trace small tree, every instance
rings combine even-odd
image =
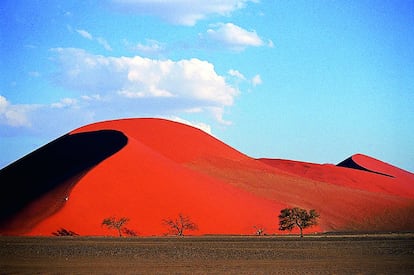
[[[191,221],[190,217],[184,215],[180,213],[177,218],[173,219],[165,219],[164,218],[163,223],[170,228],[170,233],[172,233],[178,236],[184,236],[184,231],[187,230],[192,230],[190,231],[198,230],[198,226],[193,222]]]
[[[120,237],[122,237],[122,229],[125,224],[129,221],[129,219],[125,217],[119,218],[121,219],[117,219],[114,217],[108,217],[110,218],[105,218],[102,223],[103,226],[104,224],[107,228],[111,229],[115,229],[117,230]]]
[[[300,237],[303,237],[303,229],[316,225],[317,225],[317,219],[319,218],[319,214],[313,209],[307,212],[307,210],[296,207],[294,208],[286,208],[281,210],[279,217],[279,230],[287,230],[291,231],[294,227],[298,227],[300,230]]]

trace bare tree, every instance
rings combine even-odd
[[[111,229],[115,229],[117,230],[120,237],[122,237],[123,226],[129,221],[129,219],[125,217],[124,217],[117,219],[114,217],[108,217],[110,218],[105,218],[102,223],[103,226],[104,224],[107,228]]]
[[[300,230],[300,237],[303,237],[303,229],[316,225],[317,225],[317,220],[320,215],[313,209],[307,212],[307,210],[296,207],[294,208],[286,208],[281,210],[279,217],[279,230],[287,230],[291,231],[294,227],[298,227]]]
[[[164,219],[163,222],[165,225],[169,227],[170,233],[174,234],[178,236],[184,236],[184,231],[187,230],[192,230],[190,231],[198,230],[198,226],[193,222],[191,221],[190,217],[186,216],[182,215],[184,214],[179,213],[178,217],[174,219]]]

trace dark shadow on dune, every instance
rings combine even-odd
[[[70,187],[86,173],[91,168],[118,151],[126,145],[128,140],[126,136],[121,132],[113,130],[103,130],[74,134],[68,134],[57,139],[20,159],[6,167],[0,170],[0,229],[9,228],[9,221],[26,207],[41,198],[44,199],[44,194],[54,194],[52,199],[46,199],[48,205],[52,203],[62,206],[63,202],[57,204],[56,200],[64,201],[68,199],[64,194],[69,192],[68,188]],[[39,215],[45,215],[40,212]],[[64,197],[59,198],[59,195]]]
[[[337,164],[337,166],[342,167],[354,169],[360,170],[377,174],[385,176],[394,178],[394,176],[387,174],[370,170],[356,163],[352,158],[353,157],[350,157],[345,160]]]

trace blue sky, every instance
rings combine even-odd
[[[0,5],[0,168],[5,166],[48,142],[82,125],[103,120],[130,117],[163,117],[188,123],[204,129],[231,146],[251,156],[289,159],[319,163],[337,163],[356,153],[363,153],[413,172],[414,164],[414,1],[298,1],[244,0],[197,1],[173,0],[37,1],[5,0]]]

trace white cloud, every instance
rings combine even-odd
[[[51,106],[53,108],[59,108],[76,107],[78,102],[78,100],[77,99],[69,98],[64,98],[59,101],[60,102],[52,103]]]
[[[199,129],[211,135],[213,135],[212,133],[211,126],[205,123],[201,122],[192,122],[176,116],[165,117],[167,119],[185,124],[186,124]]]
[[[257,0],[191,0],[163,0],[165,1],[157,0],[158,1],[150,0],[111,0],[110,5],[115,9],[122,12],[156,16],[166,21],[174,24],[191,26],[195,25],[197,21],[212,15],[227,16],[234,11],[245,7],[246,3],[250,2],[257,3]]]
[[[83,30],[79,29],[75,31],[83,37],[89,40],[93,40],[93,36],[88,32],[85,30]]]
[[[104,47],[104,49],[109,50],[107,51],[112,51],[112,48],[109,44],[105,39],[101,37],[97,37],[96,40],[100,45]]]
[[[101,96],[98,94],[94,94],[92,95],[82,95],[81,98],[82,99],[86,101],[91,101],[95,100],[98,101],[103,100]]]
[[[75,31],[83,37],[89,40],[94,41],[95,41],[107,50],[112,52],[112,48],[109,44],[104,38],[100,37],[95,37],[87,31],[85,30],[79,29]],[[69,31],[71,31],[71,27],[69,25]]]
[[[227,125],[231,125],[232,123],[233,122],[229,121],[223,119],[224,110],[223,108],[213,107],[209,107],[210,111],[214,116],[216,120],[222,124]]]
[[[258,74],[254,76],[251,81],[253,86],[256,86],[262,84],[262,80],[260,76],[260,74],[259,76]]]
[[[209,112],[221,122],[225,122],[222,117],[223,112],[217,111],[233,104],[235,97],[239,94],[239,90],[226,82],[225,77],[217,74],[212,63],[194,58],[176,61],[151,59],[138,56],[130,57],[108,57],[89,53],[81,49],[67,48],[60,48],[52,50],[56,53],[55,61],[60,69],[56,72],[54,81],[67,88],[81,92],[83,96],[97,95],[109,99],[113,102],[112,109],[125,109],[126,104],[132,110],[136,110],[138,105],[142,108],[148,108],[150,100],[154,106],[163,106],[164,110],[184,111],[189,110],[201,110]]]
[[[225,24],[221,23],[214,26],[217,28],[207,30],[207,36],[208,38],[218,42],[223,45],[231,49],[239,51],[244,49],[249,46],[257,47],[266,45],[265,44],[262,39],[257,35],[256,31],[249,31],[242,28],[232,23],[227,23]]]
[[[27,114],[36,107],[35,106],[23,105],[19,105],[11,104],[5,97],[0,95],[0,124],[6,125],[14,127],[27,127],[31,125]]]
[[[158,54],[164,51],[165,51],[165,45],[155,40],[149,39],[147,39],[145,44],[139,43],[136,45],[131,47],[132,49],[137,51],[143,54],[150,55]]]
[[[228,71],[228,74],[233,77],[234,83],[237,85],[243,85],[247,84],[249,88],[248,91],[252,91],[250,89],[251,87],[255,87],[263,83],[262,82],[261,75],[257,74],[250,79],[247,78],[241,73],[237,70],[232,69]]]
[[[272,40],[268,40],[267,45],[268,47],[273,48],[274,46],[274,44]]]
[[[9,104],[9,103],[5,97],[0,95],[0,114],[4,113],[6,111],[7,107]]]
[[[228,74],[232,76],[242,80],[246,80],[245,76],[237,70],[231,69],[228,72]]]

